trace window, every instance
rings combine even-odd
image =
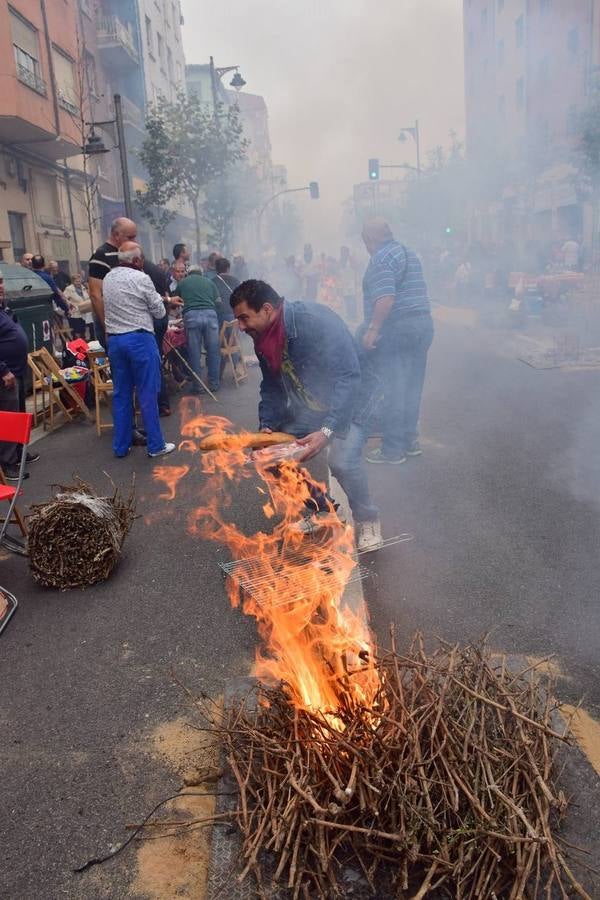
[[[540,60],[539,65],[539,77],[541,81],[546,82],[549,77],[549,72],[550,68],[548,55],[544,55]]]
[[[572,28],[568,33],[567,39],[567,43],[569,55],[572,59],[577,56],[579,48],[579,33],[577,28]]]
[[[17,212],[8,211],[9,228],[13,254],[15,262],[19,260],[26,251],[25,229],[24,225],[25,215]]]
[[[488,21],[488,12],[487,7],[486,7],[482,9],[481,14],[481,26],[482,30],[486,30]]]
[[[154,50],[153,37],[152,24],[150,19],[147,15],[145,18],[146,44],[149,55],[154,59]]]
[[[497,106],[498,112],[500,116],[505,116],[505,99],[504,95],[500,95],[497,99]]]
[[[475,45],[475,40],[474,35],[472,30],[469,30],[467,39],[469,48],[473,49]]]
[[[498,13],[502,13],[503,12],[505,3],[504,0],[498,0],[497,6],[498,12]]]
[[[541,13],[546,13],[550,8],[551,4],[551,0],[540,0],[540,9]]]
[[[174,78],[174,73],[172,52],[170,48],[171,47],[167,47],[167,70],[170,81],[172,82]]]
[[[171,4],[173,25],[174,33],[177,40],[179,38],[180,18],[175,2]]]
[[[567,111],[566,124],[566,133],[569,137],[573,137],[577,135],[579,130],[579,120],[578,109],[576,105],[571,105]]]
[[[516,44],[517,48],[521,48],[524,44],[524,16],[522,15],[515,21],[515,34]]]
[[[52,49],[52,57],[57,90],[58,102],[60,107],[70,114],[75,115],[79,112],[79,99],[76,85],[74,63],[65,53],[55,46]]]
[[[157,44],[158,58],[162,69],[164,69],[164,42],[162,36],[157,32]]]
[[[177,85],[181,87],[183,82],[183,72],[181,63],[178,61],[176,61],[176,75]]]
[[[499,68],[502,68],[504,64],[505,52],[505,47],[504,40],[502,39],[498,41],[497,48],[497,64]]]
[[[524,106],[525,96],[525,88],[523,76],[517,80],[516,85],[515,95],[516,99],[516,105],[517,109],[521,110]]]
[[[37,212],[37,217],[39,224],[46,226],[51,226],[62,225],[62,218],[60,214],[56,177],[52,175],[48,175],[40,172],[36,172],[34,178],[34,193]]]
[[[9,8],[11,32],[18,80],[42,95],[46,96],[46,84],[41,75],[39,60],[39,42],[37,29],[13,9]]]

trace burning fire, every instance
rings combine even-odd
[[[300,519],[311,494],[302,469],[289,459],[276,466],[255,456],[252,460],[247,451],[233,442],[233,449],[200,453],[199,442],[209,434],[232,435],[232,424],[223,417],[202,415],[199,402],[191,398],[181,402],[183,441],[179,449],[193,454],[202,471],[200,503],[188,516],[188,530],[191,534],[223,544],[242,565],[241,574],[227,580],[231,603],[256,619],[263,646],[257,653],[254,675],[269,683],[285,682],[293,703],[299,708],[322,713],[342,727],[339,715],[359,706],[371,708],[380,683],[371,654],[372,638],[364,612],[353,612],[343,599],[344,589],[356,564],[352,529],[341,523],[332,507],[325,540],[306,536],[291,526]],[[258,489],[262,511],[273,529],[246,536],[235,523],[226,520],[224,512],[231,507],[234,490],[244,480],[258,476],[263,484]],[[153,478],[168,488],[160,497],[172,501],[183,478],[196,471],[193,465],[156,466]]]

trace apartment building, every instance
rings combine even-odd
[[[473,171],[478,172],[481,189],[473,211],[472,236],[489,244],[530,240],[542,242],[582,235],[586,231],[587,211],[576,186],[576,155],[580,114],[586,106],[591,74],[596,63],[597,0],[464,0],[465,86],[467,153]]]
[[[185,89],[185,60],[183,51],[181,30],[183,22],[179,0],[139,0],[140,19],[142,30],[142,50],[146,98],[148,102],[155,102],[161,95],[169,100],[175,100],[178,89]]]
[[[39,252],[72,270],[78,265],[78,247],[85,244],[88,228],[83,189],[85,176],[73,160],[81,154],[82,138],[81,106],[78,85],[78,0],[61,0],[60,4],[43,0],[0,0],[0,252],[6,261],[18,260],[24,251]]]

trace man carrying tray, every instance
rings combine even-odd
[[[358,550],[372,549],[382,542],[378,508],[372,504],[362,453],[367,434],[352,420],[360,385],[360,367],[353,338],[340,317],[329,308],[310,302],[285,302],[268,283],[248,279],[234,290],[230,302],[240,328],[253,339],[263,378],[260,389],[259,418],[261,431],[282,431],[295,435],[303,449],[297,461],[305,463],[327,448],[329,468],[347,494],[355,523]],[[315,494],[315,510],[299,527],[311,533],[328,514],[326,497]]]

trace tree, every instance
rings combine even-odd
[[[599,263],[598,256],[598,240],[600,225],[600,84],[596,83],[591,90],[589,102],[587,107],[580,117],[578,152],[578,175],[576,183],[576,189],[578,194],[582,199],[587,198],[591,200],[592,208],[592,266],[596,272]]]
[[[162,97],[150,108],[146,121],[146,133],[140,152],[140,158],[148,173],[147,191],[136,193],[141,215],[162,232],[177,214],[167,206],[177,199],[188,201],[192,207],[195,221],[197,250],[201,244],[201,216],[205,193],[211,184],[226,174],[234,165],[245,157],[248,143],[243,137],[238,108],[218,103],[214,110],[204,105],[196,94],[186,95],[180,90],[174,103]]]
[[[203,210],[210,227],[208,238],[210,242],[227,254],[231,252],[234,233],[237,233],[240,225],[256,212],[264,197],[264,188],[262,188],[255,169],[242,163],[234,166],[222,177],[214,181],[206,189]]]

